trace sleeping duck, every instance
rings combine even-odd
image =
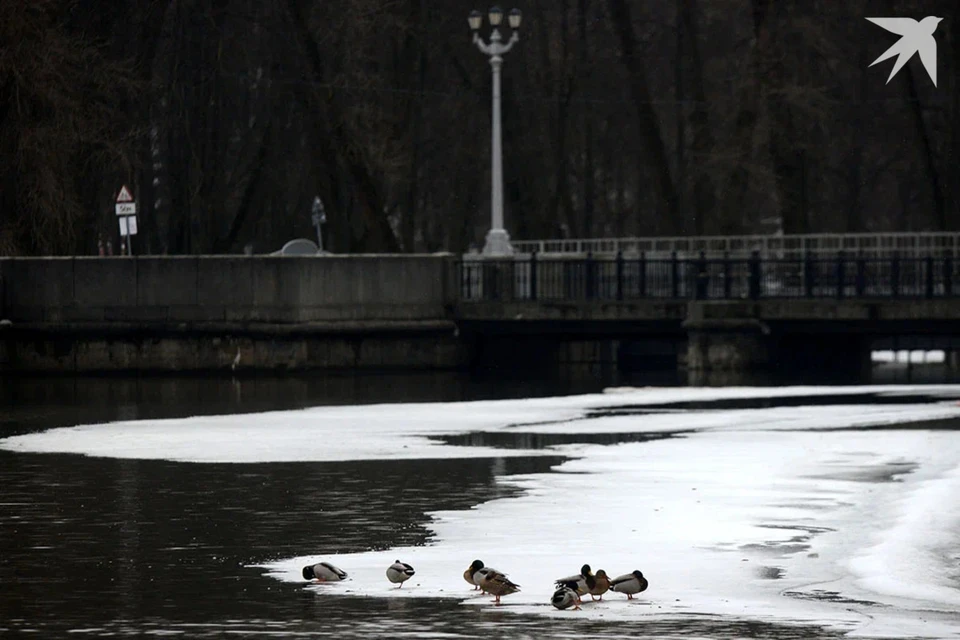
[[[629,599],[633,599],[633,595],[645,591],[648,586],[648,582],[639,570],[634,570],[633,572],[619,576],[610,581],[610,589],[614,591],[626,594]]]
[[[415,574],[414,568],[410,565],[396,560],[386,571],[386,575],[389,581],[395,584],[400,583],[398,588],[402,588],[403,582],[407,580]]]
[[[589,592],[590,586],[595,583],[595,577],[592,573],[590,566],[585,563],[581,568],[581,573],[556,580],[555,585],[556,588],[567,587],[575,592],[579,601],[581,596]]]
[[[316,564],[305,566],[302,572],[303,578],[308,581],[314,579],[320,582],[335,581],[344,580],[347,576],[346,572],[331,564],[326,562],[321,562]]]
[[[605,571],[601,569],[596,572],[595,576],[592,576],[593,580],[587,579],[588,589],[592,600],[596,599],[595,596],[599,596],[599,600],[602,601],[602,595],[610,589],[611,582]]]
[[[576,610],[580,610],[578,594],[572,589],[566,586],[560,586],[554,593],[551,599],[551,603],[556,609],[563,610],[572,607]]]
[[[497,572],[486,572],[488,573],[477,574],[481,576],[478,581],[478,585],[483,591],[495,596],[495,603],[499,606],[501,596],[508,595],[519,591],[520,586],[509,580],[504,574]]]
[[[491,567],[486,567],[481,560],[474,560],[468,568],[463,573],[464,580],[475,586],[475,590],[483,590],[482,586],[480,583],[483,576],[487,574],[503,574],[497,570]]]

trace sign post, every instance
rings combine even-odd
[[[132,255],[132,236],[137,234],[137,220],[136,216],[137,208],[133,195],[126,185],[123,185],[116,199],[115,210],[118,217],[121,239],[126,238],[125,242],[127,247],[127,255]]]
[[[318,195],[316,196],[313,203],[312,210],[312,222],[316,229],[318,240],[318,245],[319,253],[323,253],[323,242],[321,230],[321,225],[326,223],[325,209]]]

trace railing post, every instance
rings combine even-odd
[[[953,261],[951,255],[946,255],[943,260],[942,265],[943,272],[944,292],[944,296],[952,296]]]
[[[934,288],[933,257],[928,255],[925,259],[925,295],[928,299],[933,297],[934,293]]]
[[[535,247],[531,253],[529,273],[530,281],[530,285],[529,290],[530,300],[537,300],[537,286],[538,280],[537,257],[537,251]]]
[[[677,253],[675,250],[671,252],[671,284],[672,288],[671,291],[673,299],[679,298],[679,265]]]
[[[618,249],[616,255],[616,299],[621,302],[623,298],[623,283],[624,267],[622,250]]]
[[[813,296],[815,281],[815,275],[814,264],[809,251],[805,251],[803,259],[803,268],[804,290],[805,296],[809,298]]]
[[[726,300],[731,298],[731,267],[729,255],[729,251],[725,251],[723,259],[723,295]]]
[[[594,298],[595,288],[594,289],[593,259],[592,252],[588,252],[584,262],[584,269],[583,267],[585,294],[586,299],[590,300]]]
[[[856,296],[859,298],[863,298],[865,291],[865,261],[861,253],[856,259],[856,284],[855,282]]]
[[[891,297],[898,297],[899,293],[900,267],[900,260],[898,252],[893,252],[891,259],[890,269],[891,285]]]
[[[837,298],[844,298],[845,270],[844,252],[841,250],[837,252],[836,273],[837,282],[836,289],[836,294]]]
[[[645,252],[641,252],[638,261],[638,297],[642,298],[646,297],[646,261]]]
[[[754,250],[749,261],[749,279],[748,281],[749,297],[755,300],[760,297],[761,283],[761,264],[759,251]]]
[[[695,275],[695,299],[700,300],[708,298],[708,277],[706,256],[704,251],[700,251],[699,257],[695,263],[696,274]]]
[[[490,271],[490,265],[487,260],[483,259],[477,264],[477,282],[480,289],[480,300],[493,300],[493,292],[496,286],[492,281],[493,277]]]

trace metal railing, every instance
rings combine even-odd
[[[457,265],[460,300],[501,301],[531,300],[556,301],[663,299],[715,299],[719,300],[777,298],[940,298],[960,295],[958,261],[951,256],[903,257],[895,254],[884,258],[858,256],[840,252],[832,256],[810,255],[797,259],[762,257],[758,251],[747,258],[734,257],[710,258],[703,252],[695,258],[682,258],[675,252],[668,258],[649,258],[644,252],[633,258],[620,253],[615,256],[558,257],[533,255],[524,259],[458,260]]]
[[[644,253],[648,258],[669,257],[672,252],[677,252],[680,257],[696,257],[702,250],[708,258],[719,258],[726,254],[732,257],[748,257],[756,250],[764,257],[771,256],[786,259],[825,254],[834,255],[839,251],[875,257],[888,257],[895,253],[902,257],[949,256],[960,259],[960,232],[921,232],[916,233],[882,233],[713,236],[675,237],[643,237],[512,241],[513,249],[520,254],[592,254],[596,257],[621,253],[629,256]]]

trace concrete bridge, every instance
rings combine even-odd
[[[955,355],[960,349],[960,289],[953,255],[867,257],[842,254],[777,259],[753,254],[744,257],[672,256],[654,258],[620,253],[606,256],[524,256],[503,261],[448,254],[258,257],[0,258],[0,371],[219,371],[325,369],[447,369],[481,367],[507,370],[556,368],[566,363],[591,363],[614,367],[682,367],[694,380],[735,380],[742,374],[812,369],[854,379],[868,365],[872,349],[941,349]]]

